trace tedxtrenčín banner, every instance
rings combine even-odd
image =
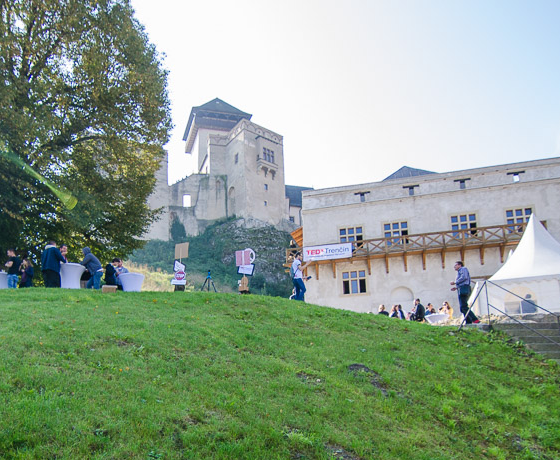
[[[343,243],[341,244],[336,244],[316,246],[309,247],[305,247],[303,251],[303,258],[304,262],[311,261],[326,260],[346,258],[352,257],[352,243]]]

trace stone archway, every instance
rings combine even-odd
[[[413,302],[414,298],[413,292],[408,288],[403,286],[399,286],[391,291],[390,300],[391,298],[391,305],[397,304],[401,304],[403,306],[403,310],[409,310]]]

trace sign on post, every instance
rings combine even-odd
[[[255,253],[252,249],[248,248],[245,248],[247,249],[237,251],[235,252],[236,260],[236,266],[247,265],[249,265],[253,263],[255,259]]]
[[[175,259],[189,258],[188,257],[189,244],[190,243],[186,242],[184,243],[176,244],[175,247]]]
[[[174,277],[171,281],[172,286],[173,285],[180,286],[185,286],[186,284],[186,277],[185,268],[187,267],[178,260],[175,260],[173,269],[174,271]]]

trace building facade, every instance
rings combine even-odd
[[[252,115],[242,111],[217,98],[203,105],[192,108],[183,139],[186,153],[193,156],[197,171],[171,186],[167,185],[167,161],[163,162],[158,177],[156,188],[149,200],[152,209],[164,208],[160,220],[152,225],[146,239],[169,239],[171,225],[175,219],[183,224],[188,235],[196,235],[203,231],[207,225],[220,219],[232,217],[244,218],[248,226],[267,224],[289,231],[301,224],[301,189],[299,203],[294,198],[293,190],[299,187],[285,186],[283,140],[282,136],[251,121]]]
[[[527,162],[443,173],[434,173],[405,167],[381,182],[303,192],[303,247],[351,242],[353,251],[352,258],[316,261],[308,267],[308,274],[314,277],[307,284],[306,302],[363,312],[376,311],[379,304],[402,304],[405,310],[410,310],[414,298],[420,298],[424,305],[429,302],[438,307],[447,299],[458,310],[457,295],[449,290],[456,274],[453,268],[455,260],[463,260],[474,280],[488,278],[502,266],[510,250],[515,248],[530,216],[534,213],[556,239],[560,241],[560,157]]]

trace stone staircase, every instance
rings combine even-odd
[[[549,359],[554,360],[560,364],[560,326],[558,319],[555,315],[522,315],[515,318],[533,329],[533,331],[513,321],[495,323],[491,326],[494,330],[501,331],[522,342],[530,349],[540,354]],[[556,342],[556,344],[537,334],[535,331]]]

